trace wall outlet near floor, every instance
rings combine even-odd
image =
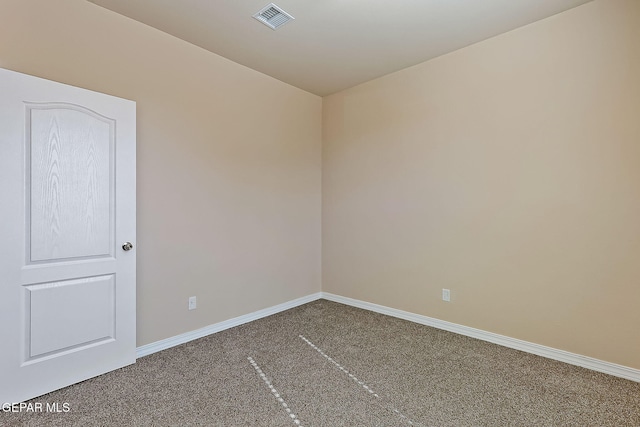
[[[449,289],[442,289],[442,300],[448,302],[450,302],[451,298],[451,294]]]
[[[189,297],[188,304],[188,308],[189,310],[193,310],[196,309],[197,306],[196,301],[196,296],[191,296],[193,297]]]

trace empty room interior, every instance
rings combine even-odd
[[[276,6],[294,18],[275,30],[254,17],[269,1],[0,0],[0,68],[135,102],[135,237],[131,238],[135,263],[135,363],[33,399],[37,402],[55,402],[62,410],[26,411],[6,404],[0,414],[0,425],[316,425],[452,426],[473,425],[640,425],[640,0],[543,0],[315,2],[280,0]]]

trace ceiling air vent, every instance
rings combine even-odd
[[[271,3],[258,12],[253,17],[274,30],[285,24],[291,20],[295,19],[295,18],[280,8],[276,4]]]

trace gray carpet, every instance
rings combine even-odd
[[[0,413],[1,426],[327,426],[640,426],[640,384],[424,326],[323,300],[319,300],[297,308],[139,359],[136,364],[38,398],[31,402],[70,404],[68,413]]]

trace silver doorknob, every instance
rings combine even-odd
[[[122,249],[125,251],[129,251],[133,248],[133,244],[129,242],[125,242],[127,243],[123,244]]]

